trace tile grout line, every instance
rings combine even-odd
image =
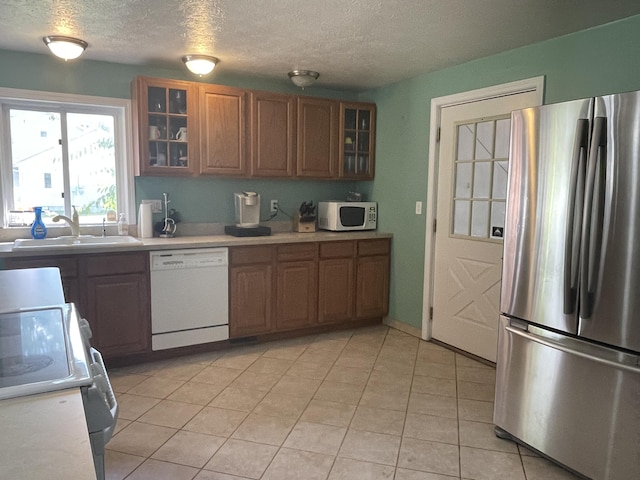
[[[328,476],[330,476],[335,464],[339,458],[350,458],[348,457],[339,457],[340,450],[341,450],[347,435],[352,424],[365,391],[372,374],[374,370],[375,364],[380,355],[380,354],[389,331],[388,328],[385,336],[379,348],[372,366],[371,367],[362,391],[358,399],[358,403],[355,405],[355,409],[353,414],[346,428],[345,434],[342,439],[338,448],[331,467],[329,471]],[[344,348],[348,347],[348,341]],[[352,335],[349,340],[349,341],[354,337]],[[394,468],[394,478],[395,476],[395,466]]]
[[[284,443],[295,427],[304,412],[304,410],[297,417],[293,426],[282,443],[282,445],[277,446],[277,449],[274,455],[266,467],[260,478],[262,478],[272,464],[274,460],[283,447]],[[324,376],[320,383],[310,398],[305,405],[305,409],[306,409],[324,380],[339,357],[338,355],[331,365],[331,367]],[[305,346],[305,348],[301,354],[294,360],[292,364],[280,377],[280,381],[286,374],[314,342],[313,341]],[[205,464],[206,465],[225,444],[231,439],[233,435],[240,427],[244,421],[242,421],[234,431],[214,453]],[[259,404],[259,401],[248,414],[247,412],[247,418],[252,414]],[[276,382],[265,394],[263,400],[272,390],[278,382]],[[269,348],[257,358],[278,358],[276,357],[264,357],[264,353],[268,352]],[[257,442],[250,442],[255,444],[275,446],[276,445],[264,444]],[[340,351],[341,354],[348,343],[348,340]],[[349,339],[353,336],[353,332],[349,337]],[[249,365],[243,372],[251,366]],[[201,471],[205,470],[203,466]],[[305,376],[300,378],[306,378]],[[277,416],[275,417],[279,418],[281,417]],[[256,362],[254,361],[251,365]]]

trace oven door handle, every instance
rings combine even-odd
[[[99,374],[104,378],[106,385],[104,391],[105,397],[113,418],[117,420],[118,412],[118,404],[109,379],[102,355],[99,351],[92,347],[89,350],[92,358],[92,365],[96,365],[100,370]]]

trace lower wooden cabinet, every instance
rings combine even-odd
[[[388,313],[389,299],[390,241],[382,239],[358,241],[358,248],[356,291],[356,318],[361,319],[381,317]]]
[[[235,338],[270,333],[302,329],[320,325],[336,324],[384,317],[388,312],[390,239],[384,239],[319,242],[264,246],[230,247],[230,337]]]
[[[262,246],[234,247],[229,250],[230,265],[229,270],[229,296],[230,314],[229,321],[230,337],[241,337],[267,333],[273,330],[273,271],[274,247],[270,245]]]
[[[150,346],[150,292],[148,254],[144,253],[127,253],[105,254],[83,258],[86,290],[85,315],[92,328],[94,345],[106,358],[148,351]]]
[[[326,324],[346,322],[352,320],[354,315],[355,293],[355,241],[348,241],[344,242],[328,242],[320,244],[320,253],[318,283],[319,287],[318,320],[319,324]]]
[[[317,257],[318,243],[300,243],[299,244],[281,245],[277,246],[277,276],[275,296],[276,300],[276,329],[280,331],[306,327],[316,324],[317,318]]]
[[[60,267],[66,301],[76,303],[80,313],[89,323],[93,333],[92,344],[107,358],[150,351],[150,295],[148,259],[148,253],[143,252],[112,253],[59,256],[50,256],[6,259],[5,264],[7,268],[32,268],[54,266]]]
[[[230,322],[230,337],[239,337],[267,333],[272,330],[273,318],[272,292],[273,288],[273,269],[271,265],[252,265],[248,266],[238,266],[230,268]]]

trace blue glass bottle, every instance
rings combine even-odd
[[[33,239],[44,239],[47,234],[47,230],[45,225],[42,219],[42,207],[35,207],[35,219],[32,225],[31,230],[31,235]]]

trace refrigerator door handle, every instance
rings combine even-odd
[[[564,271],[564,287],[563,306],[564,314],[569,315],[575,313],[577,304],[579,273],[581,225],[582,219],[581,212],[583,211],[585,182],[587,163],[587,156],[589,141],[589,119],[578,119],[576,126],[575,141],[574,145],[570,181],[570,187],[568,209],[567,228],[565,236]]]
[[[588,346],[584,349],[574,348],[564,345],[551,339],[545,338],[509,325],[507,325],[503,328],[509,333],[540,344],[559,351],[591,360],[614,368],[631,372],[635,374],[640,374],[640,367],[630,364],[630,356],[625,360],[621,358],[616,361],[598,354],[598,349],[591,350]]]
[[[594,126],[588,165],[582,231],[580,279],[580,317],[587,319],[591,317],[595,301],[599,270],[599,265],[602,246],[606,177],[606,117],[595,117]]]

